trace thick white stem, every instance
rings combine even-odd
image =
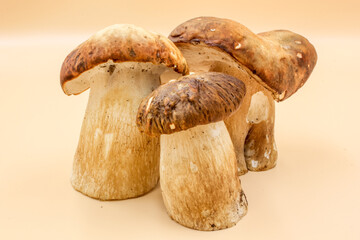
[[[198,126],[190,129],[169,135],[161,135],[160,179],[161,187],[165,205],[169,214],[174,220],[187,227],[200,230],[217,230],[233,226],[247,213],[247,202],[245,196],[242,192],[240,181],[237,175],[237,170],[236,159],[232,143],[224,122],[220,122]]]
[[[129,63],[115,64],[110,62],[107,66],[103,66],[106,70],[92,76],[90,96],[81,131],[78,147],[75,155],[71,182],[75,189],[91,197],[104,200],[123,199],[140,196],[149,191],[156,186],[159,176],[158,170],[160,153],[159,138],[152,138],[140,133],[136,125],[136,113],[141,100],[159,85],[160,68],[150,64]]]

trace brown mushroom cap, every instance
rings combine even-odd
[[[245,86],[243,82],[236,78],[222,73],[209,72],[207,73],[197,74],[185,76],[176,81],[171,81],[159,87],[143,100],[140,105],[137,116],[137,125],[141,131],[153,136],[163,134],[169,134],[188,129],[193,127],[223,120],[237,110],[246,92]]]
[[[116,63],[123,62],[149,62],[155,64],[161,64],[167,67],[172,68],[177,72],[184,75],[188,73],[188,69],[187,64],[181,53],[174,44],[165,37],[158,34],[147,31],[137,26],[125,24],[117,24],[108,27],[98,32],[71,52],[66,58],[63,63],[60,74],[60,79],[61,85],[65,93],[69,94],[65,87],[83,73],[97,66],[110,60]],[[91,86],[85,82],[82,87],[76,89],[76,93],[70,92],[76,94],[83,92]]]
[[[267,32],[256,35],[243,25],[231,20],[212,17],[199,17],[188,21],[180,25],[173,30],[169,37],[176,45],[181,46],[181,44],[203,44],[223,50],[233,57],[236,61],[249,69],[263,81],[262,85],[273,92],[274,98],[279,101],[283,100],[289,97],[299,89],[307,80],[316,64],[317,58],[316,52],[312,44],[305,38],[295,33],[288,31],[280,30]]]

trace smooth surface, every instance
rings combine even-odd
[[[150,6],[138,4],[141,11],[137,13],[134,6],[125,11],[128,4],[106,5],[110,12],[106,15],[104,6],[90,4],[82,11],[78,2],[71,6],[66,0],[62,7],[45,2],[43,6],[36,1],[29,7],[25,1],[22,5],[15,2],[1,8],[0,49],[0,239],[242,239],[347,239],[360,240],[360,162],[359,151],[360,121],[359,72],[360,39],[359,30],[355,20],[360,21],[355,15],[358,3],[347,1],[339,3],[331,1],[321,8],[322,1],[308,1],[308,5],[283,5],[267,2],[261,5],[256,2],[244,9],[238,0],[227,6],[189,4],[179,6],[185,13],[175,9],[176,4],[160,5],[159,1]],[[200,15],[226,16],[243,23],[255,31],[265,31],[274,28],[287,28],[305,35],[315,46],[319,55],[318,63],[308,82],[293,96],[284,102],[276,105],[276,127],[275,136],[279,152],[278,167],[267,172],[255,173],[251,172],[242,177],[242,185],[249,203],[248,214],[233,228],[215,232],[201,232],[185,228],[170,219],[163,204],[159,187],[143,197],[122,201],[101,202],[87,197],[72,189],[69,181],[73,159],[88,98],[88,92],[75,96],[66,96],[60,88],[59,75],[61,64],[68,53],[92,33],[108,25],[118,22],[132,23],[166,34],[176,25],[187,19]],[[99,22],[93,25],[95,9],[99,9]],[[301,13],[295,12],[297,8],[306,13],[302,17],[305,22],[299,20]],[[235,15],[235,9],[242,9],[246,15]],[[74,15],[73,22],[68,17],[71,12],[80,14]],[[116,16],[113,9],[125,9]],[[163,16],[155,11],[161,5]],[[85,19],[88,10],[89,22]]]

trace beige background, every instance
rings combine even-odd
[[[203,1],[76,1],[0,1],[0,234],[1,239],[217,239],[360,239],[360,173],[359,142],[360,103],[359,90],[360,22],[358,1],[318,1],[312,0],[298,1],[272,0],[234,1],[222,0],[217,2]],[[206,15],[230,18],[240,22],[256,32],[278,29],[288,29],[304,35],[315,45],[319,56],[318,63],[307,84],[294,96],[282,103],[276,105],[276,136],[279,152],[278,166],[270,171],[259,173],[249,173],[242,177],[242,183],[249,202],[249,212],[235,227],[217,232],[201,232],[185,228],[170,220],[163,205],[159,188],[140,198],[123,201],[101,202],[88,198],[73,190],[69,182],[73,157],[89,92],[73,97],[64,96],[59,84],[59,72],[62,61],[71,50],[97,30],[115,23],[132,23],[167,35],[176,26],[187,19],[202,15]]]

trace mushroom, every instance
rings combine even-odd
[[[277,155],[277,150],[274,138],[274,129],[275,107],[274,100],[283,101],[296,92],[307,80],[316,64],[317,56],[315,49],[307,39],[293,32],[281,30],[267,32],[256,35],[244,26],[232,20],[209,17],[199,17],[188,21],[180,25],[173,30],[169,37],[182,52],[188,63],[191,72],[205,72],[212,71],[225,73],[241,79],[246,85],[247,91],[239,110],[225,121],[235,148],[240,175],[246,173],[248,169],[254,171],[260,171],[270,169],[276,165]]]
[[[171,69],[182,74],[187,74],[187,65],[182,55],[170,40],[162,36],[132,25],[117,24],[106,28],[96,33],[70,53],[63,62],[60,75],[62,90],[68,95],[79,94],[91,87],[87,108],[81,130],[79,142],[74,159],[71,183],[75,189],[91,197],[103,200],[122,199],[136,197],[144,194],[156,186],[159,176],[158,172],[160,151],[159,138],[152,138],[140,133],[136,126],[136,113],[141,100],[153,90],[160,85],[160,75],[166,70]]]
[[[163,198],[168,214],[177,222],[187,227],[200,230],[217,230],[233,226],[247,213],[247,200],[242,190],[240,181],[237,175],[237,167],[235,153],[231,139],[223,120],[234,112],[239,106],[245,93],[245,85],[239,80],[231,76],[220,73],[210,73],[196,74],[183,77],[176,81],[171,81],[161,86],[144,99],[140,104],[137,117],[137,124],[140,130],[151,136],[161,135],[160,182]]]

